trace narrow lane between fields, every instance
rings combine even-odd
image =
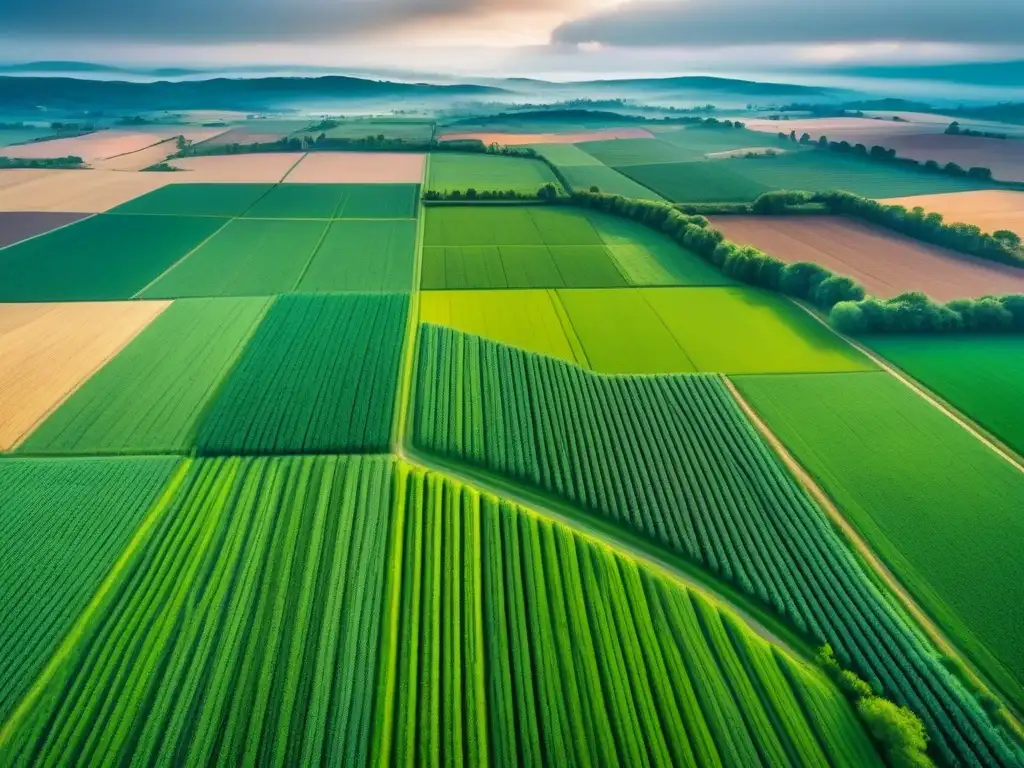
[[[1005,701],[1004,697],[998,696],[966,655],[962,654],[943,631],[919,605],[914,598],[887,566],[876,554],[806,469],[802,466],[746,400],[728,377],[724,377],[726,385],[747,417],[780,458],[785,466],[808,492],[860,557],[883,581],[891,594],[899,600],[900,605],[913,619],[935,648],[960,664],[976,686],[998,699],[1004,708],[1007,722],[1024,738],[1024,729],[1020,715]]]

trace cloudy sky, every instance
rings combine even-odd
[[[742,74],[848,64],[1024,59],[1024,0],[705,0],[233,0],[179,0],[171,5],[143,0],[0,0],[0,57],[7,61],[69,59],[131,64],[186,65],[306,64],[343,67],[388,68],[459,74],[541,75],[559,77],[681,73]]]

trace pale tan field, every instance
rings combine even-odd
[[[58,172],[58,171],[47,169],[6,169],[0,171],[0,191],[12,188],[29,182]]]
[[[284,180],[290,183],[420,183],[423,179],[425,155],[408,153],[311,152],[307,154]]]
[[[896,234],[882,228],[849,219],[819,216],[797,217],[767,217],[719,216],[710,218],[712,226],[722,231],[728,239],[740,244],[751,245],[787,262],[809,261],[820,264],[841,275],[852,277],[864,285],[869,294],[888,299],[906,291],[922,291],[937,300],[946,301],[958,298],[976,298],[986,294],[1024,293],[1024,270],[972,257]]]
[[[194,157],[173,160],[170,164],[183,172],[175,173],[162,173],[158,175],[169,177],[166,183],[271,183],[281,181],[290,170],[303,156],[299,153],[259,153],[259,154]]]
[[[93,161],[91,164],[92,168],[100,170],[131,171],[140,171],[148,167],[164,161],[172,154],[177,152],[177,139],[168,139],[144,149],[111,158]]]
[[[167,173],[137,173],[107,170],[59,170],[48,172],[19,184],[5,187],[0,182],[0,211],[47,211],[77,213],[100,213],[168,184],[173,178],[181,174]]]
[[[853,117],[851,118],[804,118],[776,121],[755,118],[743,121],[748,129],[771,133],[796,131],[798,136],[805,132],[809,133],[815,139],[823,134],[832,140],[850,140],[851,135],[881,131],[919,133],[929,130],[940,133],[944,130],[944,126],[907,123]]]
[[[83,136],[59,139],[5,148],[4,153],[7,157],[30,159],[41,159],[71,156],[81,157],[86,163],[140,150],[176,135],[176,131],[152,132],[143,132],[112,130],[104,130]]]
[[[0,305],[0,451],[8,451],[15,447],[75,390],[169,306],[170,302],[90,302],[59,304]]]
[[[569,133],[520,133],[486,132],[447,133],[440,136],[441,141],[469,140],[478,139],[486,145],[493,143],[510,146],[541,143],[574,143],[612,139],[639,138],[655,138],[650,131],[640,128],[612,128],[610,129]]]
[[[961,222],[975,225],[989,233],[999,230],[1009,230],[1024,236],[1024,192],[1001,190],[984,190],[889,199],[880,201],[887,204],[901,205],[909,209],[920,206],[927,212],[941,213],[947,223]]]

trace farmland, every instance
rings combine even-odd
[[[896,336],[888,338],[873,338],[868,341],[873,349],[961,411],[1024,457],[1024,415],[1016,394],[1024,373],[1024,340],[1013,336],[990,336],[975,338],[959,336],[923,339]]]
[[[536,193],[539,188],[549,183],[558,186],[558,182],[548,166],[537,160],[509,157],[497,155],[463,154],[447,152],[433,156],[429,165],[428,189],[439,191],[466,190],[470,188],[478,190],[512,190],[525,193]]]
[[[266,310],[266,300],[243,299],[223,300],[196,299],[175,302],[110,362],[87,381],[18,448],[22,454],[114,454],[185,453],[194,445],[195,429],[206,405],[236,360]]]
[[[762,217],[722,216],[712,218],[712,226],[721,230],[733,242],[752,245],[786,262],[808,261],[820,264],[838,274],[851,277],[863,284],[872,295],[887,298],[909,291],[922,291],[940,301],[996,294],[1024,292],[1024,274],[1022,270],[928,244],[871,224],[840,217]]]
[[[131,298],[166,270],[222,227],[227,220],[206,216],[134,216],[98,215],[30,240],[0,250],[0,301],[32,302],[37,301],[71,301],[125,299]]]
[[[405,531],[400,563],[394,563],[396,624],[386,638],[391,653],[381,681],[385,691],[396,694],[394,706],[378,714],[379,757],[401,764],[426,764],[449,760],[475,765],[543,762],[544,757],[566,765],[610,761],[628,764],[745,764],[763,753],[778,762],[825,765],[830,760],[875,764],[876,758],[840,704],[811,675],[745,629],[733,617],[699,595],[669,583],[656,574],[510,504],[434,474],[400,468],[397,505]],[[820,701],[803,711],[801,701]],[[822,719],[821,704],[831,713]]]
[[[918,196],[888,199],[881,202],[894,205],[901,205],[909,209],[920,207],[927,211],[941,214],[947,222],[963,222],[977,226],[987,232],[1007,230],[1017,233],[1024,233],[1024,192],[1004,190],[985,190],[980,191]]]
[[[6,619],[0,626],[0,719],[5,720],[52,654],[116,562],[174,470],[175,459],[85,459],[37,461],[8,459],[0,462],[0,507],[5,512],[0,520],[0,601]]]
[[[103,170],[0,169],[0,617],[0,765],[599,765],[1024,766],[1021,590],[1022,486],[1019,334],[865,335],[854,345],[819,314],[772,288],[775,267],[717,245],[720,234],[685,228],[668,201],[745,202],[770,189],[845,187],[877,195],[973,188],[970,181],[813,149],[721,123],[769,111],[685,103],[671,80],[650,85],[675,105],[644,105],[602,81],[575,100],[559,84],[534,105],[526,78],[503,96],[489,86],[374,82],[357,102],[342,93],[359,78],[335,79],[347,116],[318,141],[320,115],[289,111],[163,110],[124,118],[150,137],[226,132],[202,145],[287,136],[274,150],[173,158],[177,172],[135,170],[177,141],[93,160]],[[1015,271],[829,215],[711,216],[731,244],[751,243],[786,262],[814,261],[859,279],[879,298],[914,288],[939,299],[1019,289]],[[986,190],[925,197],[999,222],[1014,217],[1015,193]],[[461,134],[532,147],[543,161],[498,148],[439,146],[424,139]],[[482,200],[426,192],[518,190],[522,199]],[[432,94],[386,104],[371,93],[390,87]],[[508,113],[486,115],[475,99],[494,99]],[[635,199],[566,194],[593,188]],[[557,177],[568,189],[531,198]],[[281,78],[289,89],[315,77]]]
[[[840,656],[879,690],[913,708],[924,719],[936,750],[951,762],[961,759],[986,763],[1016,759],[983,714],[884,599],[821,514],[753,430],[719,377],[601,377],[559,361],[514,350],[458,332],[426,326],[421,331],[416,397],[412,420],[413,440],[423,450],[477,465],[557,496],[641,534],[677,555],[697,562],[813,636],[830,642]],[[954,715],[939,702],[957,701]]]
[[[322,295],[295,294],[277,298],[199,426],[196,444],[202,455],[244,455],[384,452],[389,444],[407,305],[406,297],[394,294],[344,294]]]
[[[555,290],[488,290],[484,291],[425,291],[420,298],[420,321],[452,328],[477,335],[515,347],[559,358],[582,365],[587,365],[586,357]]]
[[[236,219],[228,222],[199,247],[173,266],[143,292],[144,298],[163,298],[229,296],[269,296],[294,290],[307,265],[320,244],[328,227],[328,222],[297,220],[276,220]]]
[[[843,343],[796,306],[769,293],[747,288],[663,288],[618,290],[613,292],[564,290],[558,294],[594,370],[606,373],[666,373],[696,371],[727,373],[777,373],[862,370],[874,367],[867,358]],[[712,332],[705,326],[711,316],[721,318]]]
[[[168,307],[164,302],[129,303],[102,303],[48,304],[21,305],[0,303],[0,450],[9,450],[20,442],[39,422],[163,311]]]
[[[422,183],[426,156],[412,153],[369,153],[351,152],[337,153],[315,152],[306,154],[288,174],[286,180],[290,183]]]
[[[1024,535],[1024,520],[1019,513],[1024,501],[1024,481],[1020,472],[969,436],[962,428],[923,401],[896,380],[882,373],[847,375],[737,378],[736,385],[778,436],[823,485],[843,511],[933,615],[940,617],[954,636],[991,670],[995,679],[1011,678],[1006,686],[1020,701],[1024,670],[1019,650],[1024,637],[1018,614],[1005,606],[1024,604],[1024,583],[1018,545]]]

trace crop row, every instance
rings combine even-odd
[[[274,303],[199,427],[197,438],[198,452],[209,455],[384,452],[389,444],[408,302],[405,294],[362,294],[306,295],[283,295]]]
[[[425,450],[464,460],[549,491],[634,530],[711,570],[787,618],[794,627],[819,642],[830,642],[842,660],[863,675],[874,687],[916,711],[924,720],[937,751],[950,763],[985,765],[1014,764],[1020,759],[973,699],[937,661],[882,597],[822,514],[783,468],[743,415],[719,376],[603,377],[577,367],[434,326],[421,330],[413,438]]]
[[[821,674],[758,637],[726,611],[655,573],[532,514],[438,475],[382,457],[344,457],[200,458],[184,464],[134,544],[41,675],[37,659],[28,668],[38,683],[0,730],[0,761],[5,765],[115,764],[410,765],[610,764],[877,765],[878,756],[848,704]],[[28,627],[36,621],[28,595],[6,595]],[[32,550],[18,564],[29,572],[50,554]]]

